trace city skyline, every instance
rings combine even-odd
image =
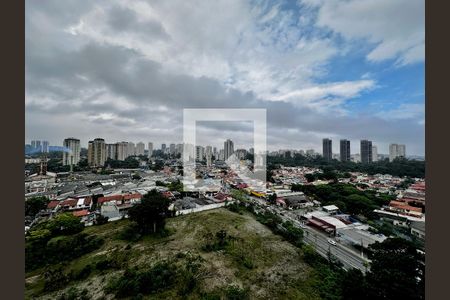
[[[319,151],[322,137],[351,140],[352,152],[357,150],[357,141],[366,137],[376,142],[380,153],[386,151],[392,141],[407,145],[411,155],[424,155],[424,1],[321,1],[303,0],[295,2],[266,3],[262,5],[247,1],[183,3],[184,10],[169,9],[162,3],[131,2],[128,6],[118,1],[67,2],[63,5],[55,2],[29,3],[26,7],[26,51],[25,55],[26,89],[25,94],[26,140],[35,137],[48,140],[54,145],[70,135],[81,137],[82,145],[99,136],[109,140],[151,140],[158,145],[169,136],[182,141],[182,109],[188,108],[267,108],[267,145],[273,148],[311,148]],[[248,127],[231,125],[204,126],[207,138],[224,140],[232,134],[246,136]],[[337,143],[333,143],[333,152],[338,152]],[[360,19],[368,20],[362,25]]]
[[[108,142],[106,139],[97,137],[89,141],[86,147],[81,146],[82,144],[79,139],[73,137],[69,137],[63,140],[63,147],[65,147],[66,140],[74,139],[78,141],[80,150],[82,148],[88,150],[90,142],[97,139],[105,140],[106,147],[105,151],[108,152],[108,146],[115,146],[122,145],[126,148],[125,152],[130,152],[129,155],[148,155],[150,148],[151,152],[159,150],[173,154],[174,153],[181,153],[183,143],[179,142],[161,143],[159,147],[152,142],[137,141],[124,141]],[[325,146],[325,141],[327,141],[327,148],[331,146],[331,154],[330,158],[342,160],[343,150],[347,161],[351,160],[349,156],[360,155],[361,153],[361,142],[366,141],[365,139],[358,140],[358,151],[352,151],[347,148],[350,146],[350,140],[344,139],[339,140],[339,143],[335,143],[335,147],[339,148],[335,151],[333,147],[332,139],[324,138],[320,141],[322,142],[321,149],[301,148],[275,148],[266,152],[270,153],[282,151],[303,151],[306,155],[310,150],[314,151],[313,153],[324,156]],[[378,155],[389,156],[390,161],[399,156],[406,157],[410,156],[415,157],[422,157],[419,155],[406,155],[406,145],[404,144],[390,143],[386,152],[378,153],[378,146],[370,141],[371,152],[376,156],[371,158],[373,162],[377,161]],[[231,139],[226,139],[217,146],[210,144],[200,144],[198,143],[194,146],[201,146],[205,152],[206,148],[217,149],[224,151],[227,141],[231,141],[233,149],[235,142]],[[237,150],[242,149],[249,151],[253,149],[252,144],[248,147],[242,145],[238,145]],[[34,139],[28,144],[24,144],[33,147],[33,143],[40,142],[42,141]],[[47,147],[61,147],[57,145],[49,145]],[[62,151],[61,148],[57,148],[55,151]],[[138,150],[138,145],[140,144],[141,150]]]

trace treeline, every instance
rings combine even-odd
[[[371,190],[360,190],[350,184],[334,183],[323,185],[292,185],[291,190],[304,192],[308,196],[320,201],[322,205],[336,205],[343,212],[357,216],[363,216],[369,219],[375,219],[376,215],[372,210],[377,209],[395,199],[395,196],[381,193]]]
[[[395,176],[404,177],[404,176],[416,178],[425,178],[425,161],[411,160],[403,158],[398,158],[391,162],[387,159],[381,160],[367,164],[351,162],[342,162],[337,160],[327,161],[320,157],[310,157],[299,154],[295,154],[294,157],[278,156],[268,156],[267,159],[269,165],[273,164],[275,165],[280,164],[286,166],[297,166],[314,167],[324,169],[331,169],[343,172],[363,172],[371,175],[378,174],[389,174]]]

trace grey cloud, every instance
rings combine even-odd
[[[134,34],[139,33],[142,37],[151,38],[169,38],[169,36],[163,27],[159,22],[153,20],[141,21],[140,22],[137,13],[129,8],[117,6],[114,6],[107,11],[108,15],[107,19],[107,23],[115,33],[128,32]]]

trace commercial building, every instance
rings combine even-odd
[[[90,166],[99,167],[99,166],[103,166],[106,160],[106,147],[105,140],[101,138],[97,138],[92,141],[89,141],[88,146],[88,162]]]
[[[323,139],[323,158],[328,161],[331,161],[332,159],[332,140],[327,138]]]
[[[345,139],[341,139],[340,142],[340,160],[343,161],[350,161],[351,157],[350,146],[350,141]]]
[[[75,138],[65,138],[63,142],[63,147],[67,148],[65,150],[63,153],[63,165],[77,165],[80,160],[80,153],[81,149],[80,144],[80,140]]]
[[[227,139],[224,143],[224,160],[227,160],[234,152],[234,144],[231,139]]]
[[[372,141],[366,140],[361,140],[360,145],[360,151],[361,159],[361,163],[371,163],[372,161]]]

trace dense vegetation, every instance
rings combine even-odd
[[[38,196],[36,197],[32,197],[26,200],[25,203],[25,216],[28,216],[33,217],[42,210],[46,208],[48,203],[49,203],[49,199],[46,197],[42,196]]]
[[[97,249],[104,242],[101,238],[94,236],[89,236],[83,233],[84,224],[79,221],[81,220],[70,213],[65,213],[59,215],[52,219],[38,224],[29,231],[26,236],[25,260],[26,270],[28,271],[50,264],[61,263]]]
[[[327,161],[320,157],[309,157],[298,154],[295,154],[294,157],[276,156],[268,156],[268,166],[280,164],[286,166],[298,166],[315,167],[323,169],[326,168],[343,172],[363,172],[371,175],[378,174],[389,174],[401,177],[406,176],[416,178],[425,178],[425,161],[411,160],[400,158],[398,158],[391,162],[387,159],[382,160],[368,164],[357,163],[353,162],[342,162],[337,160]]]
[[[105,166],[107,166],[111,168],[117,168],[132,169],[139,168],[139,161],[134,158],[135,157],[128,157],[124,160],[117,160],[109,159],[105,162]]]
[[[148,193],[144,195],[140,203],[134,206],[130,209],[128,213],[130,220],[134,221],[138,225],[137,228],[141,234],[155,233],[164,231],[165,227],[165,220],[170,214],[168,209],[169,203],[168,199],[154,189]]]
[[[376,218],[376,216],[373,212],[374,209],[377,209],[384,205],[388,204],[391,200],[395,199],[395,196],[386,194],[378,193],[376,191],[368,190],[359,190],[354,186],[349,184],[335,183],[323,185],[293,185],[291,189],[294,191],[302,191],[307,195],[321,202],[322,205],[328,205],[335,204],[343,212],[357,216],[363,216],[370,219]]]

